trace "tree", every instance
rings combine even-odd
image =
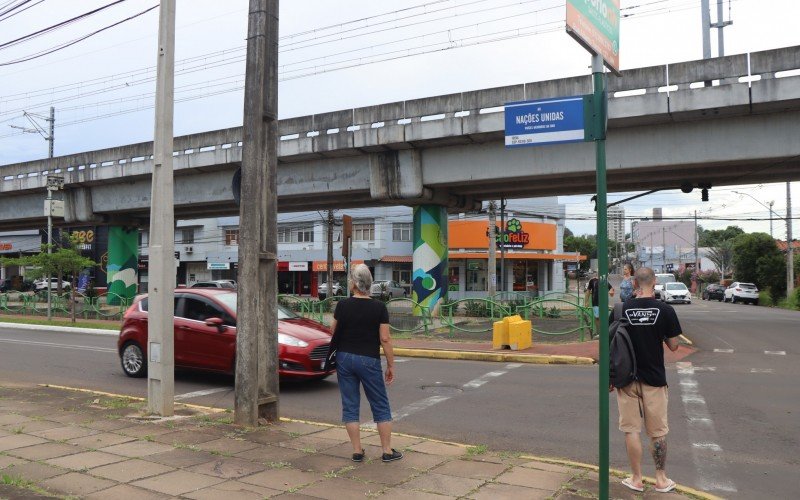
[[[750,282],[754,283],[762,289],[768,289],[774,303],[786,293],[786,272],[785,257],[778,248],[773,238],[765,233],[751,233],[738,236],[733,242],[733,253],[734,273],[737,281]]]
[[[721,242],[733,240],[740,235],[745,234],[744,230],[737,226],[729,226],[722,230],[708,230],[704,229],[700,226],[698,226],[698,246],[703,247],[712,247],[719,246]]]
[[[565,227],[563,236],[565,238],[574,236],[574,234],[570,229]]]
[[[71,284],[70,291],[71,295],[70,306],[72,322],[75,322],[75,300],[76,278],[79,273],[85,269],[99,265],[95,261],[83,256],[76,250],[74,241],[68,240],[62,247],[54,249],[51,253],[47,253],[47,245],[42,245],[42,250],[38,254],[13,258],[4,258],[0,260],[4,265],[12,265],[32,268],[29,275],[34,278],[52,276],[71,276]]]
[[[564,241],[564,252],[578,252],[582,255],[586,256],[590,259],[594,256],[596,256],[597,248],[596,239],[594,235],[585,235],[581,236],[565,236]],[[591,263],[587,260],[580,263],[580,268],[584,270],[588,270]]]
[[[709,248],[707,256],[715,266],[717,270],[721,273],[723,278],[732,274],[733,262],[733,240],[724,240],[716,246]]]

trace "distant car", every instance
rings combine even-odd
[[[718,284],[709,284],[703,292],[701,296],[703,300],[714,300],[723,301],[724,297],[725,286]]]
[[[334,282],[332,287],[333,295],[336,296],[341,296],[345,295],[345,288],[339,282]],[[328,283],[323,283],[318,286],[318,297],[323,300],[328,297]]]
[[[742,302],[749,302],[755,305],[758,305],[759,299],[759,291],[755,284],[751,283],[738,282],[734,282],[726,289],[725,289],[723,301],[730,301],[731,303]]]
[[[48,286],[48,280],[45,278],[33,281],[34,291],[38,292],[46,290]],[[51,291],[57,290],[59,285],[59,278],[50,278],[50,287]],[[61,287],[62,291],[69,291],[71,286],[69,282],[61,280]]]
[[[370,290],[370,295],[374,298],[387,299],[403,297],[407,296],[407,291],[405,288],[395,281],[387,280],[381,280],[377,281],[374,281]]]
[[[232,289],[236,290],[236,282],[232,280],[215,280],[211,281],[205,281],[197,282],[191,285],[190,288],[213,288]]]
[[[671,283],[677,281],[674,275],[670,273],[662,273],[660,274],[655,274],[656,279],[656,283],[654,287],[655,294],[655,298],[661,300],[662,298],[662,292],[666,283]]]
[[[174,324],[174,362],[177,367],[235,374],[237,304],[237,291],[229,289],[183,289],[175,289]],[[304,379],[323,379],[335,371],[325,366],[331,338],[331,333],[328,328],[317,322],[303,318],[278,305],[279,376],[283,378]],[[148,299],[145,294],[137,297],[124,315],[118,342],[118,352],[124,373],[131,377],[142,377],[146,375],[147,366],[148,324]]]
[[[666,283],[662,291],[662,300],[667,303],[684,303],[691,304],[691,296],[690,292],[684,283],[678,282],[674,282],[670,283]]]

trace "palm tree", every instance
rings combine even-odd
[[[732,274],[733,264],[733,240],[722,240],[717,246],[708,248],[707,256],[721,273],[721,279],[724,279],[726,275]]]

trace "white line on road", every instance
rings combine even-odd
[[[681,395],[687,420],[687,429],[692,448],[693,461],[697,472],[699,488],[704,491],[713,491],[736,492],[737,488],[727,475],[722,449],[719,445],[713,421],[708,410],[704,397],[699,392],[698,382],[694,379],[696,369],[691,362],[676,362],[680,379]]]
[[[31,341],[14,339],[0,339],[0,343],[6,343],[37,346],[40,347],[44,347],[64,349],[69,349],[90,351],[99,352],[117,352],[117,350],[113,348],[109,348],[90,346],[73,345],[44,342]]]
[[[732,349],[723,349],[715,348],[714,351],[716,353],[732,353],[735,351]]]
[[[769,374],[774,373],[774,369],[764,368],[751,368],[750,373],[762,373]]]
[[[183,400],[203,396],[225,391],[231,391],[234,389],[230,387],[218,387],[220,388],[215,388],[197,391],[182,394],[174,396],[174,400]]]
[[[716,367],[710,366],[697,366],[699,367],[694,367],[693,372],[706,372],[704,371],[712,372],[716,372]]]
[[[769,355],[786,355],[786,351],[772,351],[766,350],[765,349],[764,354]]]

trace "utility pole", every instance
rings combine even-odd
[[[794,264],[792,234],[792,218],[791,195],[791,182],[787,182],[786,185],[787,209],[786,207],[787,214],[786,218],[787,228],[787,297],[790,297],[794,290]]]
[[[10,127],[22,130],[23,133],[37,133],[49,143],[48,145],[49,149],[48,158],[53,158],[54,154],[54,132],[55,108],[50,106],[49,118],[38,114],[23,111],[23,115],[31,124],[34,128],[30,128],[14,125],[10,125]],[[35,119],[41,119],[48,123],[49,133],[46,133],[44,129]]]
[[[327,219],[327,236],[328,240],[327,249],[327,285],[326,298],[330,297],[334,295],[333,284],[333,249],[334,221],[335,223],[333,209],[329,209]]]
[[[53,203],[52,192],[63,188],[64,184],[64,178],[59,176],[52,175],[48,175],[46,182],[47,196],[46,213],[48,221],[47,236],[47,251],[48,255],[52,253],[52,227]],[[52,300],[51,296],[52,290],[52,277],[48,272],[47,281],[47,317],[49,322],[52,318]]]
[[[717,22],[709,26],[713,28],[717,28],[718,32],[718,56],[723,58],[724,54],[724,28],[729,25],[733,24],[732,20],[724,21],[723,18],[723,0],[717,0]],[[730,6],[730,0],[729,1],[729,8]]]
[[[54,154],[54,128],[55,114],[54,107],[50,106],[50,117],[48,121],[49,123],[49,134],[47,138],[49,145],[49,158],[53,158]]]
[[[505,215],[506,202],[504,196],[501,200],[501,223],[500,232],[501,236],[500,243],[501,260],[500,267],[500,272],[499,287],[500,291],[506,291],[505,260],[506,228]]]
[[[488,208],[489,220],[488,237],[489,241],[488,256],[488,266],[489,278],[488,293],[490,298],[495,295],[497,282],[496,269],[496,206],[494,201],[490,201]]]
[[[666,253],[665,236],[665,232],[666,232],[664,227],[662,227],[662,266],[663,264],[662,271],[664,273],[666,273],[667,264],[666,261]]]
[[[709,0],[701,0],[701,13],[702,37],[703,59],[711,59],[710,30],[711,25],[710,16]]]
[[[277,318],[277,180],[278,36],[279,0],[250,0],[249,5],[244,105],[239,257],[240,279],[236,349],[235,409],[234,420],[237,425],[257,426],[260,420],[274,421],[278,420],[279,400]]]
[[[769,202],[769,206],[770,226],[770,235],[774,240],[773,231],[773,223],[772,208],[774,204],[774,200]]]
[[[154,142],[151,200],[149,254],[148,345],[146,350],[148,359],[148,410],[152,413],[163,416],[171,416],[174,412],[174,294],[176,275],[174,260],[173,152],[174,66],[175,26],[175,0],[162,0],[160,4]]]

